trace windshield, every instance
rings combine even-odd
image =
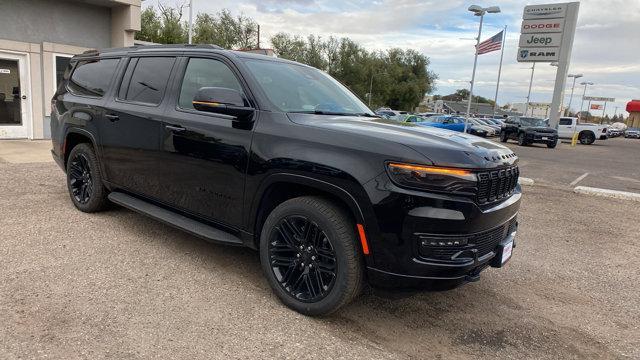
[[[546,127],[547,125],[546,121],[543,119],[538,118],[520,117],[520,121],[523,125],[527,126],[538,127]]]
[[[280,110],[284,112],[319,113],[353,115],[367,115],[374,116],[371,110],[343,85],[325,73],[314,68],[306,66],[282,62],[258,60],[247,60],[246,64],[249,69],[272,104]]]

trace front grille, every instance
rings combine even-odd
[[[461,252],[464,252],[458,256],[461,258],[467,258],[471,257],[474,248],[477,252],[477,257],[479,258],[491,252],[497,247],[499,243],[509,235],[516,230],[517,224],[515,216],[512,220],[496,228],[468,236],[468,244],[463,246],[421,246],[420,251],[422,256],[433,259],[444,260],[451,260],[451,257]],[[429,238],[433,239],[434,235],[429,235]]]
[[[516,187],[519,175],[519,170],[517,166],[507,168],[478,173],[478,185],[477,202],[480,204],[490,203],[504,199],[510,196],[515,188]]]

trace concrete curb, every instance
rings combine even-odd
[[[520,185],[524,185],[533,186],[535,183],[536,182],[532,179],[524,177],[519,177],[518,181]]]
[[[605,197],[636,201],[640,201],[640,193],[637,193],[621,191],[605,189],[597,188],[583,186],[579,186],[574,188],[574,193],[589,195]]]

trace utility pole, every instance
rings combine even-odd
[[[584,104],[584,99],[586,94],[586,90],[588,85],[594,85],[594,83],[592,82],[583,82],[579,84],[584,86],[582,100],[580,109],[580,113],[582,113]],[[589,103],[590,105],[590,102]]]
[[[570,98],[568,106],[568,112],[572,111],[571,110],[571,106],[572,100],[574,94],[574,90],[576,81],[576,79],[581,77],[584,75],[582,74],[570,74],[567,76],[573,78],[573,84],[572,86]]]
[[[257,28],[257,49],[260,49],[260,26],[258,23]]]

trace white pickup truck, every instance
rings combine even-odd
[[[574,117],[562,117],[559,119],[558,132],[558,138],[571,139],[576,134],[578,134],[578,139],[581,144],[588,145],[593,143],[597,139],[603,140],[607,139],[607,125],[584,123],[578,123],[578,119]]]

